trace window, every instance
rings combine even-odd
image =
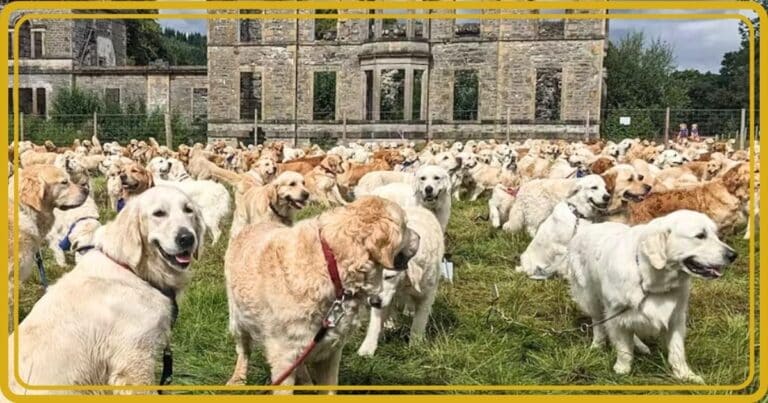
[[[376,19],[372,18],[368,18],[368,39],[374,39],[376,35]],[[376,10],[369,10],[368,13],[370,15],[374,15],[376,14]]]
[[[556,18],[550,17],[547,15],[558,14],[565,14],[567,10],[559,9],[539,9],[539,14],[543,15],[538,21],[538,34],[540,38],[551,39],[559,39],[564,37],[564,30],[565,20],[561,18]]]
[[[479,85],[477,71],[473,70],[457,70],[454,74],[454,82],[453,119],[460,121],[478,120],[478,89]]]
[[[322,40],[329,41],[336,40],[337,36],[337,18],[316,18],[314,21],[314,34],[315,40]],[[338,10],[316,10],[316,14],[338,14]]]
[[[313,120],[335,120],[336,100],[336,72],[314,72],[313,93]]]
[[[382,21],[382,28],[381,37],[388,39],[399,39],[406,38],[407,34],[407,27],[408,21],[407,19],[389,18],[384,18]],[[383,14],[407,14],[408,10],[384,10]]]
[[[9,30],[8,35],[8,59],[11,60],[13,59],[13,34],[14,34],[12,30]]]
[[[35,113],[38,115],[46,116],[46,88],[36,88],[36,109]]]
[[[19,38],[19,58],[30,58],[32,54],[32,42],[30,26],[30,22],[24,22],[20,27],[18,32]]]
[[[239,20],[240,24],[240,43],[248,43],[261,41],[262,37],[261,28],[261,19],[242,18]],[[262,10],[240,10],[240,14],[262,14]]]
[[[365,70],[365,87],[366,91],[365,100],[365,115],[367,120],[373,120],[373,110],[374,88],[373,90],[374,82],[374,72],[371,70]]]
[[[561,83],[562,69],[538,69],[536,73],[536,100],[535,119],[539,120],[556,121],[560,119]]]
[[[207,118],[208,88],[194,88],[192,96],[192,119],[194,122],[198,122]]]
[[[380,106],[380,119],[386,121],[404,120],[404,106],[405,70],[399,69],[393,69],[391,70],[382,70],[380,78],[381,83]]]
[[[425,37],[424,32],[424,24],[425,20],[419,19],[414,19],[413,22],[413,30],[414,28],[413,37],[416,38],[423,38]],[[420,9],[415,11],[416,14],[424,14],[428,11]]]
[[[30,88],[20,88],[19,91],[19,111],[25,114],[30,115],[34,113],[33,97],[33,90]]]
[[[31,58],[35,59],[39,59],[43,57],[43,31],[32,31],[32,48],[30,52],[31,54]]]
[[[260,72],[240,72],[240,119],[254,119],[257,110],[259,114],[259,119],[262,119],[262,77]]]
[[[422,81],[424,70],[414,70],[413,87],[412,110],[412,120],[423,120],[421,113],[422,84]]]
[[[456,38],[469,37],[476,37],[480,36],[480,19],[473,17],[467,17],[463,18],[456,18],[455,20],[454,33]],[[476,14],[482,14],[482,11],[477,9],[456,9],[456,15]]]
[[[120,88],[105,88],[105,96],[104,100],[107,107],[120,107]]]

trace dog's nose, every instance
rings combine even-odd
[[[302,191],[301,194],[301,198],[305,200],[309,198],[309,196],[310,196],[308,192],[304,191]]]
[[[189,248],[193,246],[195,242],[195,235],[189,230],[185,228],[181,228],[177,234],[175,240],[177,245],[182,248]]]
[[[725,257],[728,262],[731,263],[735,261],[738,256],[738,255],[733,249],[727,248],[725,253]]]
[[[425,188],[425,192],[427,195],[431,195],[433,192],[433,187],[431,186],[426,186]]]
[[[651,186],[647,184],[645,184],[644,183],[643,188],[645,192],[649,192],[651,190]]]
[[[607,201],[606,202],[610,200],[610,195],[608,194],[604,194],[602,197],[603,201]]]
[[[127,175],[123,174],[122,174],[119,176],[121,181],[126,181],[127,179]]]

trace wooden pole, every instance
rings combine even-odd
[[[507,108],[506,115],[506,129],[505,127],[506,135],[506,139],[507,143],[510,143],[510,139],[511,133],[510,134],[511,129],[510,125],[511,119],[511,108]]]
[[[254,109],[254,132],[253,143],[255,147],[258,143],[258,131],[259,127],[258,123],[259,113],[258,109]]]
[[[24,141],[24,114],[25,113],[21,112],[19,114],[19,139],[20,141]]]
[[[98,113],[95,111],[94,110],[93,116],[93,120],[92,124],[93,126],[92,130],[92,134],[94,137],[98,137]]]
[[[168,148],[172,148],[173,144],[172,143],[172,134],[171,117],[170,113],[166,113],[164,114],[165,120],[165,139],[166,145]]]
[[[669,140],[670,118],[670,109],[668,106],[666,109],[665,124],[664,141],[664,145],[665,149],[668,146]]]
[[[588,110],[586,115],[585,130],[585,137],[586,141],[589,141],[590,137],[590,111]]]
[[[739,136],[739,150],[743,150],[745,145],[746,129],[746,109],[742,108],[741,111],[740,129]]]
[[[343,142],[341,143],[346,145],[347,135],[347,121],[346,112],[343,112],[342,117],[342,124],[343,122],[342,129],[342,136]]]

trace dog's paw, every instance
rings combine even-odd
[[[690,371],[684,372],[678,372],[674,373],[675,378],[681,381],[689,383],[704,384],[704,381],[702,377],[696,374],[689,370]]]
[[[370,357],[374,356],[376,348],[376,346],[366,344],[365,342],[358,350],[357,354],[362,357]]]
[[[613,368],[613,369],[615,373],[620,375],[624,375],[629,373],[631,369],[631,365],[629,364],[617,362],[616,363]]]
[[[233,386],[243,386],[246,384],[246,380],[244,378],[236,377],[232,377],[227,381],[226,385]]]

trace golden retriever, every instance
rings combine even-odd
[[[273,223],[247,226],[230,242],[225,258],[225,274],[229,308],[229,327],[235,338],[237,357],[233,375],[227,384],[241,384],[245,382],[252,342],[260,341],[274,381],[290,366],[323,325],[324,319],[339,292],[330,278],[322,243],[326,244],[337,263],[345,298],[341,304],[344,313],[303,363],[284,380],[283,385],[292,385],[306,381],[301,375],[308,375],[315,384],[337,385],[342,350],[347,336],[354,327],[359,309],[376,290],[384,269],[401,271],[406,269],[409,261],[419,247],[419,236],[407,227],[406,213],[394,203],[377,197],[365,197],[348,205],[328,211],[315,218],[302,221],[291,227],[282,227]]]
[[[343,205],[347,203],[341,195],[337,181],[337,175],[343,174],[344,170],[341,157],[337,155],[327,155],[321,162],[321,163],[304,176],[307,189],[309,190],[312,200],[326,207],[333,205]]]
[[[15,240],[14,236],[9,237],[8,245],[9,319],[13,315],[14,268],[18,267],[18,271],[20,282],[25,281],[32,273],[34,262],[34,257],[45,240],[55,221],[54,209],[66,210],[76,208],[84,203],[88,195],[88,188],[73,183],[65,171],[50,165],[35,165],[20,171],[19,176],[19,188],[18,201],[13,194],[9,192],[8,217],[8,233],[13,234],[15,202],[19,203],[19,236],[18,241],[19,263],[17,267],[13,253]],[[9,328],[13,322],[9,321]]]
[[[196,206],[183,192],[169,187],[159,186],[145,192],[118,214],[115,220],[99,230],[94,249],[85,255],[74,269],[52,285],[19,326],[19,373],[23,382],[32,385],[154,385],[156,355],[169,342],[177,295],[190,279],[190,263],[198,253],[204,236],[204,226]],[[16,377],[11,377],[12,389],[19,390],[21,385],[14,385]],[[57,393],[61,392],[31,390],[26,393]]]
[[[245,225],[266,222],[273,222],[291,226],[295,212],[303,208],[311,196],[304,183],[304,177],[295,172],[288,171],[281,174],[273,181],[263,186],[253,186],[236,193],[235,209],[230,234],[230,239],[237,235]]]

